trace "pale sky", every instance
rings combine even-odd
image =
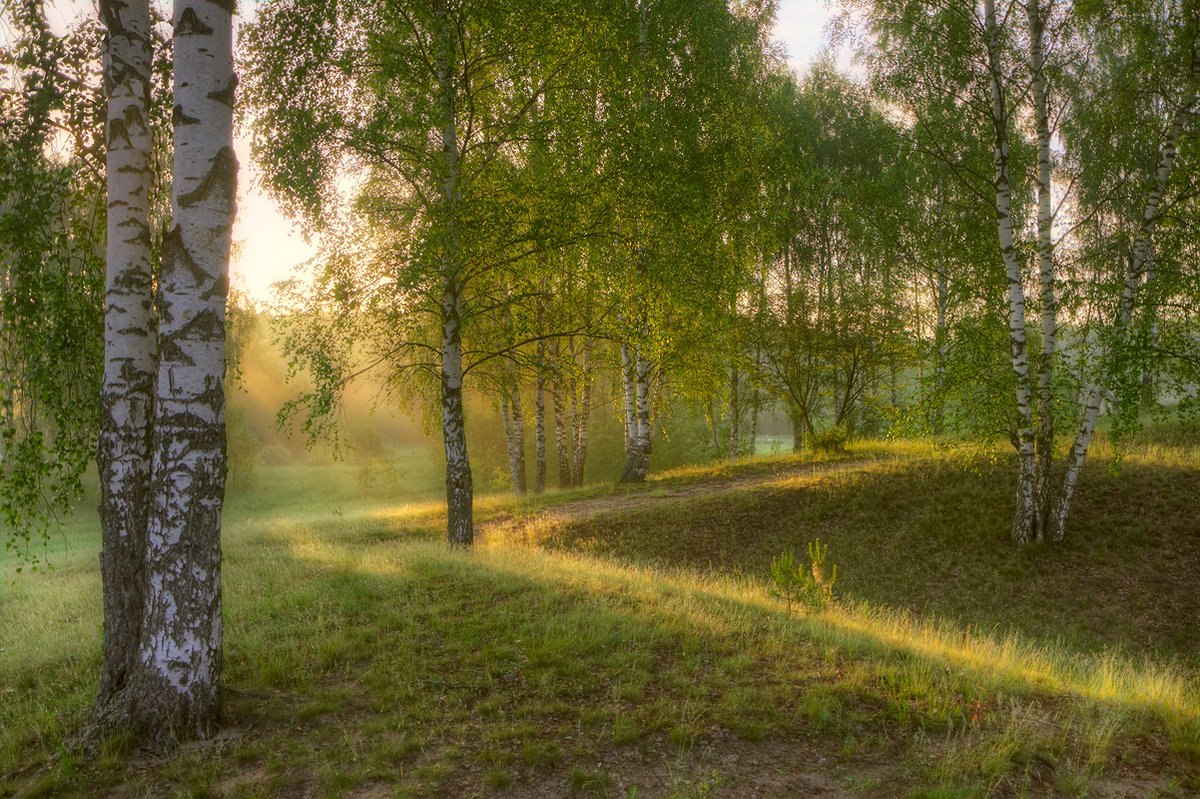
[[[232,266],[234,287],[258,302],[270,302],[273,297],[272,283],[299,275],[299,265],[315,254],[315,248],[305,240],[269,197],[258,189],[259,175],[250,156],[248,138],[239,134],[234,144],[242,170],[238,216],[234,227],[235,255]],[[826,26],[836,12],[836,0],[780,0],[775,36],[787,48],[789,65],[800,73],[819,56],[827,37]],[[78,14],[95,14],[94,0],[55,0],[48,6],[51,25],[65,27],[66,20]],[[253,13],[253,2],[241,3],[242,17]]]

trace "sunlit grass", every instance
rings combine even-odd
[[[819,756],[829,777],[868,795],[951,796],[1088,792],[1122,770],[1154,764],[1146,795],[1161,787],[1200,788],[1200,686],[1185,659],[1089,648],[971,620],[953,603],[949,613],[919,612],[862,598],[848,539],[833,538],[830,559],[842,564],[849,588],[840,604],[816,614],[772,596],[766,568],[722,567],[712,541],[689,537],[690,510],[713,517],[738,549],[762,545],[770,555],[786,540],[744,526],[772,495],[818,513],[824,501],[865,536],[879,559],[893,556],[870,538],[872,501],[898,537],[905,517],[922,517],[922,505],[871,497],[893,482],[951,496],[953,488],[991,479],[993,451],[875,445],[853,450],[835,470],[775,474],[776,469],[810,462],[797,457],[672,473],[666,486],[755,475],[755,482],[654,512],[636,508],[615,514],[644,538],[673,538],[648,558],[625,531],[604,545],[569,546],[568,528],[592,529],[555,507],[570,499],[609,496],[598,487],[527,503],[502,495],[480,499],[478,518],[491,527],[474,553],[451,552],[441,541],[444,508],[432,498],[407,503],[354,494],[350,469],[325,478],[337,502],[321,503],[317,476],[293,470],[298,494],[290,504],[283,483],[237,498],[226,523],[227,719],[232,738],[161,762],[128,768],[118,747],[89,764],[71,752],[71,739],[85,719],[98,665],[100,597],[93,542],[86,537],[47,574],[7,581],[1,612],[0,797],[20,786],[36,795],[153,794],[243,796],[380,794],[461,796],[541,789],[564,795],[668,795],[661,786],[731,786],[755,776],[755,754],[732,766],[713,752],[783,751],[791,769],[808,769]],[[957,546],[980,547],[976,557],[1012,557],[1004,540],[991,547],[925,520],[912,528],[945,558]],[[870,580],[899,579],[916,604],[951,589],[927,576],[907,583],[899,564],[884,562]],[[1023,566],[974,591],[1019,590],[1048,575],[1028,575]],[[981,501],[973,488],[949,504],[954,514]],[[778,522],[801,538],[812,532],[792,518]]]

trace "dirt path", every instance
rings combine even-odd
[[[741,475],[728,475],[691,480],[675,477],[649,481],[645,485],[624,489],[614,489],[614,493],[571,501],[542,508],[521,519],[522,521],[551,520],[561,523],[580,522],[597,516],[672,504],[711,494],[739,490],[767,488],[804,478],[812,478],[863,470],[889,459],[868,456],[816,463],[782,464],[773,470]],[[509,515],[481,524],[476,533],[485,537],[489,532],[507,530],[518,520]]]

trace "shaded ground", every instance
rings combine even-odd
[[[638,562],[765,577],[775,556],[788,549],[802,556],[808,542],[818,537],[830,546],[830,559],[840,565],[839,591],[842,596],[949,618],[982,630],[1014,630],[1049,641],[1062,639],[1084,652],[1116,646],[1130,652],[1181,659],[1194,668],[1200,666],[1200,571],[1200,514],[1187,512],[1200,485],[1200,470],[1132,461],[1115,477],[1096,459],[1085,468],[1064,545],[1014,548],[1008,543],[1013,471],[1007,460],[985,452],[786,467],[772,473],[720,478],[573,503],[516,523],[545,546]]]
[[[114,740],[95,759],[81,759],[69,746],[95,688],[97,588],[93,562],[58,571],[0,612],[8,648],[0,665],[0,796],[359,797],[777,797],[1185,797],[1200,793],[1200,703],[1167,671],[1161,709],[1122,693],[1121,677],[1093,697],[1071,681],[1105,663],[1084,659],[1065,677],[1043,663],[1013,677],[971,648],[972,630],[1013,627],[1036,639],[1068,641],[1063,660],[1111,640],[1138,652],[1187,661],[1195,651],[1196,473],[1181,466],[1130,463],[1121,479],[1089,469],[1067,546],[1014,551],[1007,543],[1010,466],[986,452],[951,452],[823,464],[777,462],[677,475],[636,490],[574,500],[544,510],[493,508],[484,546],[469,555],[413,539],[427,524],[373,516],[274,516],[235,527],[227,546],[226,737],[161,760],[133,757]],[[906,634],[904,617],[875,617],[852,608],[809,618],[763,593],[771,557],[820,535],[841,567],[841,596],[958,620],[951,639],[890,641],[883,633]]]

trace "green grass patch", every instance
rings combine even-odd
[[[1066,546],[1015,551],[1007,544],[1008,462],[993,450],[875,445],[816,462],[790,456],[677,472],[634,492],[599,487],[522,503],[501,496],[480,501],[485,542],[472,553],[451,552],[440,541],[441,508],[434,502],[397,503],[352,492],[353,473],[326,476],[337,502],[321,505],[316,475],[294,470],[295,503],[281,481],[256,504],[254,492],[233,500],[226,525],[225,736],[149,763],[114,740],[94,757],[82,758],[71,743],[85,720],[98,669],[100,607],[94,533],[80,531],[46,573],[16,578],[8,567],[0,616],[0,795],[346,796],[713,796],[826,794],[878,796],[1103,795],[1135,783],[1149,795],[1183,795],[1200,788],[1200,701],[1195,671],[1194,576],[1199,570],[1194,512],[1195,461],[1127,454],[1121,477],[1089,468]],[[789,605],[770,594],[770,558],[819,536],[839,566],[838,603],[816,614]]]

